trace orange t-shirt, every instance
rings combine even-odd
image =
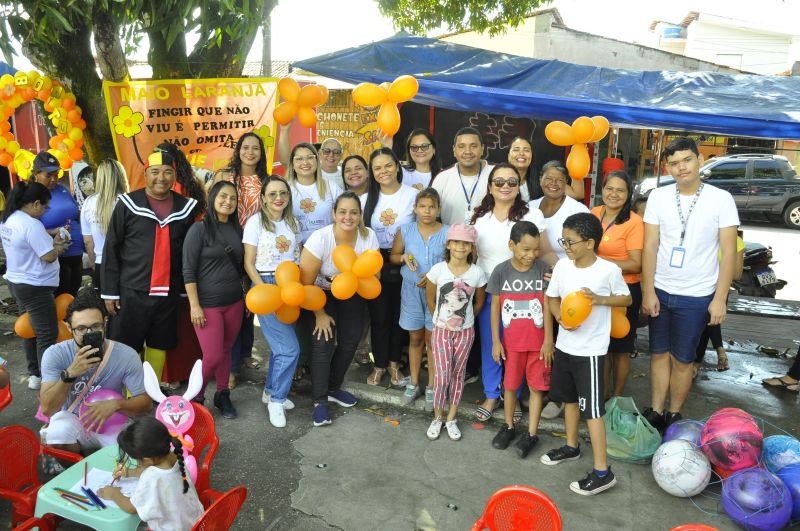
[[[600,243],[598,255],[603,258],[618,261],[629,259],[629,250],[643,250],[644,226],[643,219],[637,214],[631,211],[629,220],[619,226],[615,223],[603,225],[604,233]],[[623,277],[626,283],[631,284],[640,282],[641,274],[623,273]],[[604,206],[600,205],[593,208],[591,212],[600,220]]]

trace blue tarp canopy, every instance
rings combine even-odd
[[[484,112],[541,119],[570,121],[581,115],[603,115],[614,125],[691,131],[736,136],[789,139],[800,139],[800,78],[707,72],[643,71],[604,68],[572,64],[554,60],[539,60],[484,50],[433,39],[401,34],[381,41],[297,62],[293,66],[327,77],[352,83],[390,81],[403,74],[414,75],[421,85],[414,102],[449,109]]]
[[[17,70],[7,64],[7,63],[0,61],[0,76],[7,74],[14,75],[17,71]]]

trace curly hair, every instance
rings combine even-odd
[[[260,136],[252,132],[249,132],[242,135],[238,140],[234,149],[233,156],[228,170],[233,177],[234,184],[238,185],[238,181],[241,174],[241,167],[242,165],[240,152],[244,140],[251,137],[257,140],[260,152],[260,156],[259,160],[256,164],[256,175],[263,181],[269,174],[266,167],[267,161],[267,155],[263,141]]]
[[[490,191],[494,176],[497,171],[501,169],[510,169],[518,176],[517,170],[510,163],[499,163],[494,166],[489,175],[486,194],[478,207],[475,208],[470,224],[474,225],[477,219],[494,210],[495,205],[495,200]],[[522,198],[519,192],[519,184],[518,186],[518,192],[510,209],[508,215],[508,220],[515,222],[521,220],[529,211],[529,206]]]

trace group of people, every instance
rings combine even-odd
[[[9,196],[0,231],[8,259],[8,281],[21,309],[28,312],[37,338],[25,341],[31,377],[42,376],[41,411],[52,418],[45,434],[47,443],[82,450],[105,442],[90,430],[118,411],[133,416],[151,409],[142,385],[140,354],[160,374],[168,350],[176,346],[181,295],[188,296],[189,316],[202,351],[204,385],[216,379],[213,403],[226,419],[237,416],[231,397],[232,375],[252,350],[253,320],[242,299],[252,285],[276,283],[276,268],[285,261],[299,264],[302,284],[319,286],[327,295],[323,309],[302,312],[295,324],[285,324],[274,313],[256,316],[271,352],[262,395],[271,425],[282,428],[294,404],[288,397],[297,366],[310,366],[314,426],[331,424],[330,403],[352,408],[358,400],[342,388],[345,374],[368,329],[374,365],[366,383],[379,386],[387,372],[392,385],[403,387],[407,403],[423,396],[435,413],[426,435],[435,440],[444,428],[451,440],[462,438],[456,417],[465,382],[480,371],[485,397],[476,419],[489,420],[504,398],[504,423],[491,444],[503,450],[513,442],[522,413],[520,391],[525,381],[530,391],[529,428],[514,445],[522,458],[536,445],[539,417],[565,414],[567,443],[540,458],[548,466],[579,457],[578,421],[587,420],[592,441],[594,470],[570,488],[580,494],[597,494],[616,483],[605,459],[604,399],[624,393],[640,309],[650,316],[652,401],[644,416],[661,430],[678,419],[691,384],[695,351],[706,324],[719,324],[725,318],[725,299],[735,269],[737,213],[731,196],[699,181],[701,157],[693,140],[678,137],[665,150],[666,165],[677,184],[654,191],[642,217],[633,210],[631,179],[621,170],[604,177],[601,204],[590,211],[583,203],[583,180],[572,180],[560,160],[547,162],[535,173],[531,141],[519,137],[512,142],[506,162],[487,163],[480,132],[466,126],[453,137],[454,167],[440,171],[436,141],[426,129],[416,129],[407,137],[403,162],[388,146],[374,150],[367,161],[355,154],[344,158],[339,141],[289,146],[286,128],[277,146],[286,176],[269,175],[262,138],[250,132],[238,139],[230,166],[217,174],[206,194],[194,178],[184,155],[172,145],[161,145],[145,160],[145,188],[128,193],[125,170],[113,159],[98,165],[95,192],[69,219],[86,222],[48,232],[41,219],[56,200],[53,191],[58,168],[47,164],[47,152],[36,157],[33,181],[17,183]],[[368,302],[357,294],[343,301],[331,295],[336,247],[351,246],[357,255],[374,248],[383,254],[380,296]],[[58,267],[77,239],[84,240],[95,265],[94,290],[77,295],[66,318],[75,340],[55,344],[57,325],[54,295],[58,286],[74,281]],[[560,301],[577,290],[591,300],[593,311],[582,325],[568,328],[561,320]],[[74,414],[89,388],[126,388],[130,398],[93,403],[79,421]],[[626,337],[610,340],[611,307],[622,307],[633,326]],[[409,375],[404,374],[401,357],[407,343]],[[420,373],[427,352],[427,379]]]

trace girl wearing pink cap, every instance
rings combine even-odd
[[[455,418],[464,387],[464,373],[469,352],[475,336],[474,325],[475,316],[479,313],[485,301],[485,288],[488,280],[482,269],[475,265],[477,232],[474,227],[458,223],[448,229],[444,263],[440,262],[431,267],[427,274],[426,296],[429,309],[433,316],[432,345],[435,370],[434,393],[434,418],[427,432],[428,439],[438,439],[443,423],[451,440],[458,440],[462,437]],[[445,421],[444,412],[449,397],[450,407]]]

